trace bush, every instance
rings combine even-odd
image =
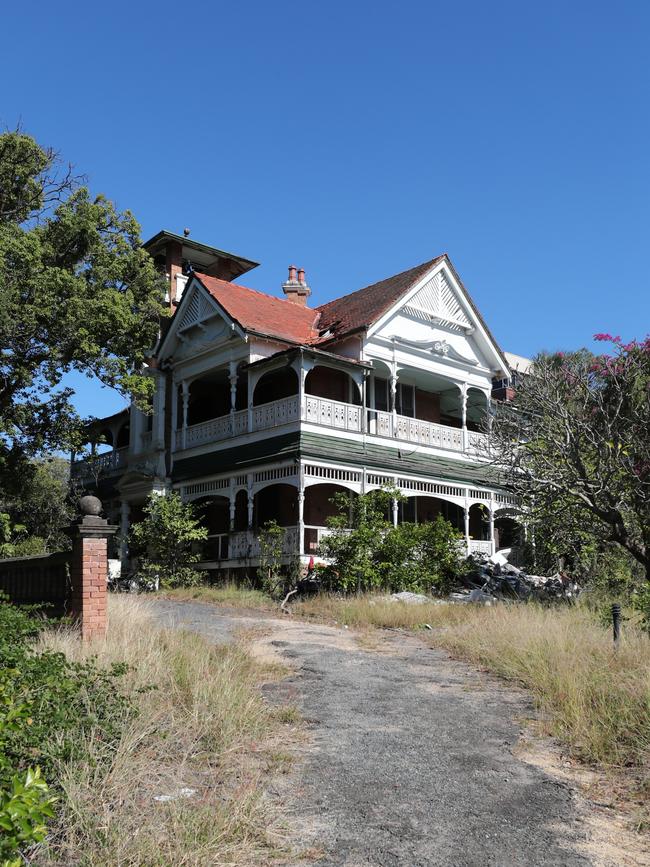
[[[201,526],[193,505],[183,502],[179,494],[173,492],[165,496],[156,494],[151,495],[144,509],[146,518],[132,527],[130,541],[133,548],[142,552],[138,578],[146,586],[158,583],[167,588],[194,586],[202,582],[203,575],[190,564],[200,561],[200,554],[193,550],[194,544],[206,541],[208,531]]]
[[[63,654],[47,650],[35,652],[32,644],[45,623],[30,618],[27,613],[0,599],[0,825],[6,833],[3,837],[3,857],[8,857],[9,840],[15,840],[14,848],[40,840],[45,819],[50,816],[53,799],[49,794],[44,779],[55,783],[59,763],[81,758],[86,744],[94,738],[108,744],[118,740],[122,723],[134,713],[131,705],[118,690],[117,679],[124,671],[124,666],[116,665],[107,670],[98,668],[92,661],[70,662]]]
[[[404,523],[390,529],[383,537],[378,553],[378,569],[382,577],[382,586],[390,592],[409,591],[442,594],[449,593],[465,572],[464,560],[459,543],[461,537],[443,517],[438,515],[433,522],[418,524]]]
[[[446,520],[439,516],[432,522],[417,525],[409,523],[393,526],[387,519],[392,499],[404,499],[397,491],[385,490],[372,492],[351,500],[348,496],[339,494],[334,499],[342,513],[330,521],[333,532],[321,542],[322,553],[333,562],[323,572],[323,586],[331,592],[366,592],[376,590],[448,593],[466,570],[459,543],[460,536]]]
[[[0,829],[3,833],[0,837],[0,857],[6,867],[19,867],[23,863],[21,858],[13,859],[13,856],[25,847],[41,842],[46,838],[46,822],[54,816],[53,806],[57,798],[51,795],[39,769],[30,768],[24,776],[14,775],[8,790],[0,790]]]

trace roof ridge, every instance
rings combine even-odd
[[[321,311],[329,306],[379,285],[402,277],[410,272],[429,267],[443,258],[447,257],[447,253],[443,253],[431,259],[413,266],[397,273],[373,282],[357,289],[339,296],[313,309]]]
[[[247,291],[263,297],[269,299],[281,302],[293,303],[286,298],[282,298],[260,290],[249,287],[237,282],[224,280],[220,278],[205,274],[203,272],[195,271],[194,273],[199,279],[206,278],[210,280],[214,280],[234,287],[243,289]],[[304,308],[315,312],[316,308]]]

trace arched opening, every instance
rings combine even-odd
[[[361,393],[357,384],[351,376],[344,371],[323,365],[317,365],[308,372],[305,382],[305,390],[306,394],[361,406]]]
[[[298,378],[296,373],[291,367],[283,367],[266,373],[260,378],[255,387],[253,397],[253,405],[257,406],[298,394]]]
[[[489,410],[489,400],[486,394],[478,388],[470,387],[467,393],[467,405],[466,409],[467,427],[469,430],[483,432],[486,430]]]
[[[510,514],[502,512],[497,512],[495,516],[494,525],[495,550],[507,548],[522,548],[524,544],[524,527]]]
[[[213,496],[194,501],[197,514],[202,524],[208,530],[208,537],[202,548],[202,560],[220,560],[228,558],[228,537],[230,526],[230,519],[229,498],[222,496]]]
[[[481,541],[490,541],[490,520],[489,509],[485,504],[479,503],[474,503],[469,510],[469,535],[472,540]]]
[[[419,524],[433,522],[439,514],[452,525],[458,531],[464,533],[464,510],[456,504],[436,497],[420,496],[413,496],[399,503],[398,512],[398,523],[410,522]]]
[[[128,447],[130,439],[130,424],[127,420],[120,428],[117,434],[115,441],[115,448],[119,448]]]
[[[228,370],[222,369],[204,375],[200,378],[192,381],[189,387],[187,410],[187,425],[190,426],[226,415],[230,412],[231,404]],[[180,409],[179,427],[182,424],[182,395],[179,403]]]
[[[111,451],[114,446],[114,439],[112,430],[108,428],[103,428],[91,441],[91,445],[94,445],[94,449],[95,454],[104,454]]]
[[[298,524],[297,490],[293,485],[279,483],[264,488],[255,494],[254,499],[253,522],[254,527],[259,528],[269,521],[276,521],[279,526],[286,527],[294,526]]]
[[[321,538],[327,533],[328,519],[340,515],[341,511],[338,505],[333,500],[336,494],[342,494],[348,497],[350,505],[358,495],[354,492],[340,485],[323,483],[309,486],[305,490],[304,510],[303,515],[305,527],[304,550],[306,554],[314,554],[318,553]]]
[[[234,531],[237,532],[245,531],[248,527],[248,495],[246,490],[241,489],[236,493],[235,503]]]

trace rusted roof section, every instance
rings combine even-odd
[[[303,307],[285,299],[281,299],[252,289],[203,274],[198,273],[194,275],[224,310],[244,330],[302,345],[308,345],[319,336],[316,327],[318,315],[314,309]]]
[[[433,267],[445,258],[444,254],[398,274],[343,296],[316,308],[319,314],[318,327],[320,333],[331,331],[331,337],[339,338],[349,333],[369,327],[383,315]]]

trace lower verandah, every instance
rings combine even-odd
[[[442,515],[463,535],[467,552],[489,554],[511,543],[511,519],[505,517],[506,510],[512,511],[512,505],[503,492],[427,479],[304,463],[262,469],[243,475],[183,484],[179,490],[184,499],[194,502],[209,535],[203,550],[203,563],[234,566],[253,564],[259,556],[259,530],[267,521],[274,521],[285,529],[284,550],[286,558],[318,556],[322,538],[329,532],[328,519],[339,512],[332,500],[337,493],[355,496],[362,492],[389,486],[399,489],[406,499],[401,502],[393,501],[390,517],[394,524],[405,522],[424,523]]]

